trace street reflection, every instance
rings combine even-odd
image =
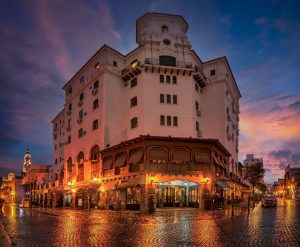
[[[11,205],[5,205],[3,210],[4,216],[1,220],[12,241],[18,246],[26,245],[31,246],[93,246],[101,244],[109,246],[232,246],[258,245],[263,246],[279,246],[276,241],[280,241],[289,234],[290,228],[300,229],[299,214],[300,203],[286,200],[278,203],[277,208],[263,208],[259,204],[247,214],[247,208],[235,208],[233,218],[231,208],[227,210],[208,211],[190,210],[183,211],[177,210],[163,210],[152,215],[128,212],[99,210],[86,211],[71,209],[35,209],[21,208]]]

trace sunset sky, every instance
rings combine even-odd
[[[266,170],[266,181],[271,182],[284,174],[285,167],[289,164],[300,167],[300,1],[279,0],[267,1],[188,1],[171,0],[125,1],[118,0],[114,1],[96,0],[92,1],[66,0],[36,1],[30,0],[2,0],[0,7],[0,113],[0,175],[7,175],[8,171],[21,172],[24,154],[27,144],[31,149],[33,163],[52,164],[52,130],[51,121],[63,106],[65,94],[61,88],[84,63],[105,43],[124,54],[137,47],[135,40],[135,20],[147,12],[160,12],[182,15],[189,24],[188,35],[194,49],[201,59],[205,61],[225,55],[228,59],[242,95],[240,103],[240,162],[244,159],[246,153],[253,153],[259,157],[263,157]]]

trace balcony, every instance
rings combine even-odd
[[[124,82],[126,82],[131,79],[140,74],[143,66],[139,61],[136,61],[136,62],[132,64],[125,67],[125,68],[121,70],[121,75]]]
[[[207,79],[204,73],[203,74],[203,70],[198,66],[195,66],[195,69],[193,73],[193,77],[201,88],[204,88],[205,87],[207,83]]]
[[[191,163],[166,163],[162,164],[158,163],[147,163],[145,164],[135,164],[130,166],[130,172],[142,172],[140,171],[149,172],[184,172],[203,171],[208,171],[210,170],[210,166],[209,164]]]

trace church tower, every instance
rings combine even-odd
[[[25,174],[26,174],[31,165],[31,157],[29,149],[29,147],[27,147],[24,157],[23,172]]]

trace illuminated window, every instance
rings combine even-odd
[[[136,60],[134,60],[130,65],[131,68],[134,69],[138,66],[138,61]]]
[[[101,69],[100,68],[100,66],[99,62],[95,64],[94,68],[97,70]]]

